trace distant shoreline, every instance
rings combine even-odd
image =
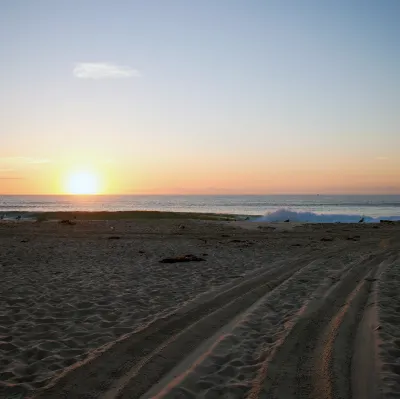
[[[152,219],[174,219],[189,218],[210,220],[238,220],[260,218],[264,221],[276,221],[315,222],[319,223],[330,222],[355,223],[364,218],[365,222],[377,222],[381,219],[400,220],[400,196],[320,196],[187,196],[134,196],[112,197],[103,196],[81,197],[24,197],[20,196],[12,197],[0,197],[0,215],[5,215],[5,219],[12,220],[18,218],[22,220],[50,220],[74,218],[85,220]]]
[[[309,223],[328,224],[337,223],[346,224],[369,223],[378,223],[382,221],[396,222],[400,222],[400,216],[373,218],[367,216],[357,215],[337,215],[306,213],[298,213],[288,210],[282,209],[272,214],[266,215],[236,214],[232,213],[190,212],[145,210],[117,211],[46,211],[42,212],[22,211],[6,211],[0,212],[1,220],[5,222],[10,221],[40,222],[53,221],[80,221],[133,220],[182,220],[186,219],[210,221],[250,221],[264,223],[282,223],[286,222],[297,223]]]
[[[187,212],[152,211],[147,211],[137,210],[135,211],[72,211],[30,212],[21,212],[17,211],[3,212],[7,219],[12,219],[20,215],[25,219],[35,220],[39,222],[59,220],[82,220],[86,221],[103,220],[114,220],[147,219],[189,219],[230,221],[237,220],[243,220],[250,216],[246,215],[231,214],[215,213]],[[251,216],[257,218],[258,216]]]

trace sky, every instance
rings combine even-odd
[[[400,194],[400,1],[396,0],[141,0],[29,0],[1,0],[0,6],[0,194],[62,194],[84,174],[97,179],[97,192],[108,194],[300,194],[305,193]]]

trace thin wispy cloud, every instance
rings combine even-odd
[[[29,159],[27,162],[27,163],[32,164],[46,164],[52,162],[48,159]]]
[[[388,157],[383,156],[379,156],[375,158],[377,161],[385,161],[389,159]]]
[[[73,75],[78,78],[85,79],[116,79],[125,78],[140,77],[141,75],[139,71],[130,67],[126,66],[122,66],[110,63],[79,63],[74,66]]]
[[[0,158],[0,164],[4,164],[8,165],[13,164],[11,165],[20,164],[46,164],[51,162],[51,160],[42,158],[37,158],[18,156],[14,156],[16,157],[4,157]]]
[[[22,177],[1,177],[0,175],[0,180],[21,180],[24,178]]]

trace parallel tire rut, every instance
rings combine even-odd
[[[262,386],[254,386],[248,398],[269,398],[273,399],[284,398],[303,399],[308,398],[329,399],[338,398],[349,399],[351,395],[351,387],[349,358],[335,349],[336,339],[344,340],[351,353],[355,332],[370,291],[373,279],[369,278],[388,254],[379,254],[372,257],[367,261],[353,267],[331,291],[328,295],[312,313],[300,318],[269,363],[268,369]],[[345,379],[345,385],[336,383],[341,379]],[[341,391],[339,386],[346,386],[345,390]]]
[[[186,354],[228,322],[236,315],[252,305],[258,299],[281,284],[292,275],[304,267],[313,259],[306,255],[303,259],[288,263],[277,269],[270,269],[256,277],[251,278],[221,293],[209,301],[201,304],[183,314],[175,313],[168,317],[157,320],[146,328],[119,342],[99,356],[70,371],[36,394],[34,398],[98,398],[101,394],[104,398],[111,397],[131,398],[137,397],[144,392],[174,365],[184,358]],[[122,381],[128,386],[120,392],[115,387],[115,381]],[[172,346],[182,348],[179,354],[172,356]],[[204,333],[196,333],[196,324],[201,323]]]

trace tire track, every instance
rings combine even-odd
[[[334,398],[338,397],[347,399],[351,397],[350,380],[349,381],[351,359],[353,351],[352,348],[354,343],[351,335],[356,329],[371,287],[371,280],[363,279],[347,297],[346,302],[332,319],[325,331],[316,352],[320,356],[315,358],[314,388],[312,397],[321,398]]]
[[[356,329],[372,286],[373,278],[368,277],[373,275],[381,262],[387,257],[388,253],[377,253],[365,262],[354,265],[340,281],[336,283],[323,299],[318,304],[313,306],[313,312],[306,312],[304,316],[299,319],[288,335],[274,351],[272,355],[265,360],[247,398],[303,399],[307,398],[330,399],[338,397],[346,399],[351,397],[350,363],[347,356],[343,356],[343,352],[337,345],[339,340],[353,352],[353,342]]]
[[[278,335],[286,335],[291,327],[304,312],[309,312],[312,304],[325,295],[326,291],[338,280],[337,276],[347,272],[354,264],[358,264],[360,260],[352,261],[352,256],[342,255],[342,259],[338,259],[338,254],[342,252],[338,249],[334,255],[325,252],[323,257],[316,257],[305,267],[295,273],[278,287],[261,298],[252,306],[248,308],[234,319],[234,324],[229,323],[219,330],[205,343],[197,348],[176,367],[172,369],[155,385],[141,397],[146,398],[191,398],[196,395],[215,398],[224,395],[234,398],[244,397],[251,387],[250,383],[257,373],[256,363],[270,355],[271,351],[281,340]],[[281,324],[275,325],[279,319]],[[349,261],[343,262],[343,258]]]
[[[123,340],[119,341],[98,356],[94,355],[83,364],[64,373],[41,391],[37,392],[35,398],[90,398],[137,397],[143,393],[165,373],[185,356],[190,351],[228,322],[236,315],[250,306],[259,298],[275,288],[314,259],[316,255],[308,254],[299,260],[293,260],[276,269],[269,268],[258,276],[249,278],[218,294],[212,299],[184,312],[177,312],[164,318],[157,320],[144,329]]]
[[[381,399],[382,383],[381,379],[382,363],[379,353],[379,344],[380,340],[378,331],[379,327],[378,306],[378,282],[381,278],[381,274],[386,268],[391,266],[396,258],[396,256],[384,262],[379,266],[374,279],[371,280],[371,290],[368,298],[354,338],[354,343],[351,361],[351,368],[347,371],[351,379],[351,395],[352,399]]]

